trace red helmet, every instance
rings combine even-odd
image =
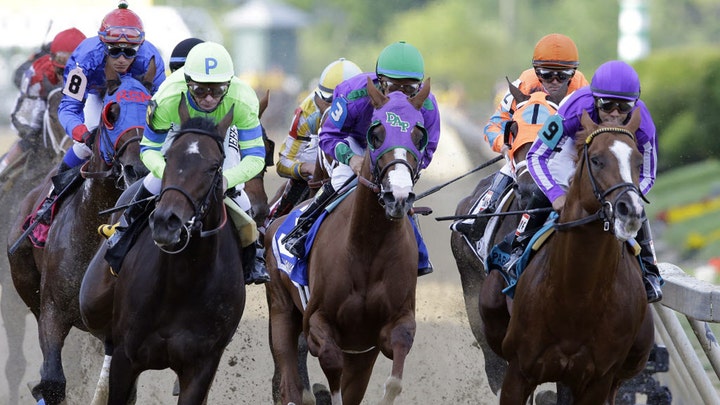
[[[117,9],[110,12],[103,19],[99,30],[98,35],[102,42],[107,43],[120,43],[122,42],[134,44],[140,44],[144,42],[144,30],[142,20],[135,13],[128,9],[128,4],[124,1],[120,1]]]
[[[86,37],[83,33],[76,28],[71,28],[60,32],[56,35],[51,43],[50,49],[53,65],[60,68],[64,67],[66,62],[70,55],[75,49]]]

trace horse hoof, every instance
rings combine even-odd
[[[318,383],[314,383],[312,387],[312,391],[316,401],[316,405],[332,405],[332,400],[330,392],[328,388],[322,384]]]
[[[552,391],[545,390],[540,392],[536,395],[535,400],[537,405],[552,405],[557,404],[557,394]]]

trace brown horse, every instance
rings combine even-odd
[[[222,355],[235,332],[243,312],[245,301],[245,288],[239,235],[230,222],[223,199],[222,166],[224,158],[223,141],[233,117],[232,110],[216,125],[205,117],[189,119],[186,102],[182,99],[179,110],[182,128],[173,138],[165,154],[167,163],[162,180],[162,187],[156,207],[149,219],[149,226],[142,230],[121,266],[114,288],[112,320],[112,358],[110,366],[108,404],[126,404],[132,395],[138,375],[145,370],[171,368],[178,376],[180,388],[178,404],[201,404],[205,401]]]
[[[478,310],[481,290],[487,275],[485,261],[492,247],[517,228],[521,215],[512,215],[491,217],[480,241],[472,241],[455,230],[451,234],[451,248],[460,274],[467,314],[472,331],[483,352],[486,372],[491,390],[496,393],[500,389],[505,373],[507,362],[493,351],[489,344],[483,328],[483,323]],[[529,95],[523,94],[516,86],[509,84],[510,92],[517,102],[517,109],[514,115],[516,126],[515,139],[511,140],[512,148],[508,156],[509,166],[515,179],[515,185],[505,198],[500,198],[499,211],[506,212],[519,212],[525,209],[531,195],[537,188],[527,169],[526,155],[546,117],[554,113],[558,107],[545,98],[545,93],[540,92]],[[471,214],[492,181],[494,174],[481,180],[471,194],[460,201],[455,212],[455,216],[463,216]],[[504,301],[504,296],[493,297]]]
[[[43,124],[42,138],[31,148],[24,152],[24,156],[13,166],[4,171],[0,179],[0,206],[5,207],[0,212],[0,234],[5,235],[9,233],[11,224],[17,216],[20,202],[43,178],[49,171],[59,163],[72,140],[66,134],[57,117],[57,108],[62,97],[61,87],[49,93]],[[13,285],[7,255],[0,255],[0,285],[2,289],[0,296],[0,312],[5,327],[8,349],[8,357],[5,366],[5,373],[8,386],[8,395],[9,403],[19,403],[19,387],[26,370],[27,362],[23,354],[23,342],[25,334],[25,322],[28,311],[27,306],[18,295]]]
[[[481,300],[481,313],[490,346],[509,362],[501,393],[501,404],[524,404],[539,383],[555,381],[569,388],[576,404],[612,404],[621,382],[639,373],[644,367],[653,344],[653,323],[644,292],[638,259],[629,251],[626,240],[633,237],[640,228],[644,209],[643,198],[637,186],[642,156],[638,151],[634,136],[641,117],[635,113],[626,127],[615,128],[596,125],[585,112],[581,120],[584,130],[577,134],[578,144],[577,168],[570,182],[566,203],[556,225],[556,231],[531,260],[518,281],[513,300],[490,298]],[[491,272],[484,282],[481,294],[485,297],[499,297],[506,283],[498,272]],[[494,305],[504,306],[510,317],[497,316],[504,310]]]
[[[391,404],[402,389],[402,379],[405,359],[412,347],[416,326],[414,315],[418,257],[418,247],[408,215],[414,200],[413,186],[418,174],[418,159],[427,143],[427,133],[422,129],[423,119],[419,110],[430,91],[429,79],[416,96],[409,98],[398,91],[384,96],[368,81],[368,94],[375,109],[368,135],[368,145],[357,187],[321,223],[308,258],[309,302],[304,310],[299,293],[286,273],[279,271],[275,256],[269,248],[265,252],[272,281],[266,285],[270,314],[270,333],[273,358],[280,371],[280,389],[282,404],[302,403],[303,386],[298,375],[297,352],[298,338],[301,332],[305,332],[310,353],[317,357],[328,381],[333,403],[359,404],[364,396],[373,367],[380,352],[392,360],[392,371],[385,384],[385,396],[380,403]],[[282,219],[272,223],[266,235],[265,246],[271,246]]]
[[[62,362],[61,353],[65,338],[73,326],[85,330],[79,311],[78,292],[84,272],[101,239],[95,230],[101,218],[98,213],[114,204],[122,189],[148,171],[139,159],[139,147],[149,92],[141,83],[130,77],[120,78],[108,64],[105,71],[108,87],[104,99],[103,120],[96,133],[92,158],[79,170],[85,181],[56,203],[54,219],[48,231],[45,248],[34,247],[28,238],[20,239],[26,220],[42,202],[49,191],[52,173],[21,202],[19,213],[8,238],[9,244],[17,249],[8,255],[14,284],[20,296],[36,317],[43,356],[40,384],[33,389],[33,395],[47,404],[58,404],[64,400],[66,383]],[[151,83],[155,70],[153,61],[145,79],[147,83]]]

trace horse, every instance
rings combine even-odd
[[[480,310],[489,345],[509,363],[499,398],[501,404],[524,403],[540,383],[553,381],[568,387],[576,404],[614,403],[620,384],[643,370],[654,342],[653,322],[644,291],[639,260],[629,250],[627,240],[633,238],[641,226],[644,210],[643,196],[637,186],[642,158],[633,135],[639,126],[640,115],[635,113],[625,127],[612,127],[595,124],[585,111],[580,121],[584,129],[577,134],[577,168],[571,178],[565,205],[557,220],[554,233],[530,260],[516,286],[513,300],[481,299]],[[498,272],[491,272],[483,284],[481,296],[500,297],[506,282]],[[510,313],[509,317],[497,316],[504,310]]]
[[[491,217],[480,240],[476,242],[469,239],[458,231],[452,231],[450,240],[451,248],[461,279],[467,315],[471,329],[484,355],[486,373],[491,390],[496,394],[500,388],[505,374],[507,362],[493,351],[483,330],[483,323],[479,311],[480,293],[487,275],[485,264],[490,248],[516,229],[521,216],[513,215]],[[530,95],[523,94],[517,87],[509,82],[509,90],[516,101],[517,108],[513,116],[515,125],[511,122],[507,126],[516,128],[511,148],[506,156],[516,183],[499,202],[499,212],[520,212],[524,210],[536,186],[527,169],[526,155],[539,130],[547,117],[555,113],[557,106],[549,100],[544,92],[536,92]],[[494,173],[480,180],[471,194],[461,200],[458,204],[455,212],[455,216],[466,216],[472,213],[481,198],[492,182]],[[510,139],[506,139],[506,143],[510,143]]]
[[[298,374],[298,337],[304,331],[310,353],[317,357],[328,381],[333,404],[359,404],[364,396],[375,362],[380,352],[392,360],[392,371],[385,384],[385,395],[380,403],[392,404],[401,391],[404,363],[413,343],[416,325],[414,316],[418,258],[418,247],[408,215],[414,201],[413,187],[418,175],[418,161],[427,142],[427,133],[422,129],[423,119],[419,109],[431,90],[429,78],[418,94],[410,98],[399,92],[384,95],[368,80],[367,91],[374,110],[367,137],[368,143],[356,189],[347,195],[319,225],[316,239],[307,259],[309,294],[306,307],[288,274],[279,270],[274,249],[266,248],[266,258],[271,280],[266,286],[270,320],[270,345],[276,367],[280,370],[280,393],[282,404],[299,403],[308,396]],[[276,234],[287,216],[272,222],[265,237],[265,246],[277,245],[284,233]]]
[[[224,158],[223,141],[233,117],[232,109],[216,126],[211,120],[201,117],[190,119],[185,101],[181,100],[179,110],[182,123],[180,131],[174,135],[165,155],[167,163],[162,180],[162,188],[148,226],[143,229],[119,269],[114,269],[118,275],[114,287],[111,332],[112,359],[110,363],[108,404],[126,404],[134,391],[137,378],[143,370],[171,368],[177,374],[180,386],[178,403],[199,404],[205,402],[222,355],[235,332],[244,310],[245,293],[240,236],[229,221],[223,197],[222,166]]]
[[[65,399],[66,380],[64,375],[61,354],[65,338],[73,326],[86,331],[79,312],[78,297],[80,283],[87,265],[101,240],[96,231],[97,224],[104,218],[98,216],[98,212],[114,204],[122,189],[148,172],[139,158],[139,143],[144,125],[145,111],[151,95],[145,85],[151,85],[155,72],[154,60],[142,82],[128,76],[120,78],[108,63],[105,69],[107,84],[101,123],[95,133],[92,157],[79,169],[84,181],[56,203],[54,217],[47,234],[44,248],[36,247],[24,234],[24,225],[33,221],[35,210],[48,194],[54,169],[47,175],[43,183],[30,192],[20,205],[19,213],[9,234],[9,243],[8,256],[13,280],[16,290],[37,319],[40,344],[43,354],[40,383],[31,390],[37,400],[43,399],[46,404],[59,404]]]
[[[10,225],[18,213],[18,204],[42,179],[49,171],[59,163],[71,142],[71,138],[67,136],[57,117],[57,108],[62,97],[61,88],[56,88],[49,93],[42,128],[42,136],[37,144],[27,150],[17,164],[4,171],[0,177],[0,206],[6,207],[0,213],[0,234],[7,235],[10,229]],[[19,403],[19,387],[26,370],[27,362],[23,354],[23,341],[25,334],[25,322],[28,311],[27,307],[15,290],[13,285],[7,255],[0,255],[0,285],[2,289],[0,296],[0,314],[4,323],[8,349],[8,356],[5,366],[5,373],[8,386],[9,403]]]

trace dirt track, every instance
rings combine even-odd
[[[483,370],[483,358],[470,331],[464,306],[459,278],[450,250],[448,222],[436,222],[433,217],[452,214],[458,201],[489,171],[484,170],[427,197],[416,204],[433,208],[434,214],[421,220],[421,227],[435,267],[435,273],[419,279],[417,297],[417,317],[418,325],[415,343],[406,364],[403,390],[397,404],[484,404],[497,402],[490,391]],[[209,399],[208,404],[271,404],[270,382],[273,368],[267,341],[267,310],[263,287],[251,286],[248,290],[247,305],[236,336],[226,350]],[[68,339],[63,354],[68,383],[68,405],[89,403],[102,360],[101,345],[86,334],[73,330]],[[442,141],[435,158],[416,188],[416,192],[421,192],[466,172],[480,162],[479,158],[466,151],[448,129],[444,129]],[[171,396],[174,374],[168,370],[147,372],[140,377],[138,404],[175,404],[176,398]],[[24,352],[29,363],[22,381],[20,404],[35,404],[24,384],[39,379],[40,354],[35,319],[28,315]],[[391,362],[383,357],[378,360],[364,403],[375,403],[382,395],[382,385],[389,374]],[[8,391],[4,369],[0,368],[0,403],[8,403]],[[309,358],[312,382],[326,382],[314,358]],[[274,193],[281,180],[271,171],[266,180],[268,194]],[[4,330],[0,342],[0,366],[5,364],[8,353]],[[7,136],[0,136],[0,141],[7,142]]]

